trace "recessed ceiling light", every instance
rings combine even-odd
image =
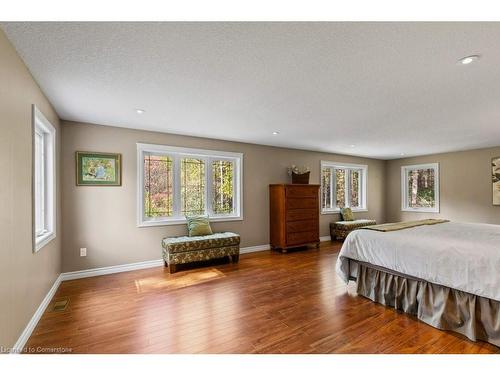
[[[144,114],[145,112],[145,110],[143,109],[137,109],[135,110],[137,114]]]
[[[277,135],[280,133],[278,131],[274,131],[273,130],[272,135]]]
[[[460,59],[459,62],[460,64],[467,65],[473,62],[478,60],[480,56],[478,55],[472,55]]]
[[[351,144],[350,147],[353,148],[356,146],[353,144]]]
[[[406,154],[404,153],[400,153],[401,156],[404,156]]]

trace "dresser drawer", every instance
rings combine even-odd
[[[318,215],[318,209],[299,209],[295,210],[288,210],[286,213],[286,221],[288,222],[292,221],[305,220],[309,220],[316,219],[317,221]]]
[[[287,233],[287,245],[305,244],[313,242],[319,242],[319,231],[315,231],[311,232],[305,232]]]
[[[305,197],[313,198],[317,198],[318,196],[318,192],[319,190],[317,186],[287,186],[286,190],[286,194],[287,198],[294,198],[292,197],[301,198],[307,198]]]
[[[318,199],[316,198],[287,198],[286,203],[286,208],[290,210],[291,209],[299,209],[308,208],[306,209],[313,208],[318,209]]]
[[[297,221],[287,222],[286,227],[287,233],[300,232],[306,232],[310,231],[314,232],[318,231],[319,227],[319,224],[317,220],[300,220],[302,221]]]

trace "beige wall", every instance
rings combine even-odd
[[[61,271],[61,238],[60,211],[58,211],[57,237],[37,253],[32,252],[32,132],[31,105],[35,104],[55,127],[59,155],[60,137],[58,117],[1,29],[0,31],[0,160],[1,181],[0,188],[0,346],[12,347],[18,338]],[[56,190],[60,191],[58,182]]]
[[[463,222],[476,222],[500,224],[500,206],[492,206],[491,158],[500,156],[500,147],[492,148],[459,152],[432,155],[387,161],[387,176],[388,180],[386,200],[387,204],[386,217],[389,222],[432,217],[438,217]],[[440,173],[440,213],[414,213],[401,211],[401,166],[433,162],[438,162]]]
[[[63,240],[63,271],[70,271],[156,259],[161,259],[161,240],[164,236],[185,234],[185,225],[136,228],[136,142],[142,142],[244,153],[244,180],[243,201],[244,221],[213,223],[215,231],[230,230],[241,234],[243,247],[269,244],[268,184],[273,183],[283,183],[288,181],[286,167],[292,164],[309,166],[311,170],[311,183],[319,183],[320,160],[326,160],[368,164],[368,207],[369,211],[356,215],[360,217],[370,217],[382,222],[384,218],[384,197],[383,188],[385,169],[385,161],[288,149],[190,137],[104,126],[63,122],[62,128],[63,140],[62,150],[64,235]],[[75,182],[75,153],[77,151],[97,151],[123,153],[123,183],[121,187],[76,187]],[[321,215],[320,234],[324,236],[329,234],[328,226],[330,221],[338,219],[338,214],[330,215]],[[79,257],[79,247],[87,247],[87,257]]]

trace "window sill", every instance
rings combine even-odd
[[[416,209],[408,208],[402,208],[401,211],[406,212],[411,212],[434,213],[439,213],[440,211],[439,209],[433,208],[420,208]]]
[[[323,215],[336,214],[340,213],[340,209],[334,209],[336,210],[321,211],[322,216]],[[364,208],[359,208],[355,209],[351,208],[351,211],[354,212],[368,212],[368,209]]]
[[[40,250],[56,237],[56,234],[53,232],[49,232],[35,238],[35,252],[37,252]]]
[[[167,219],[149,220],[145,220],[138,222],[137,227],[149,227],[160,226],[179,225],[186,224],[186,218],[176,218],[174,219]],[[243,221],[243,216],[222,216],[220,217],[215,217],[209,218],[209,223],[218,222]]]

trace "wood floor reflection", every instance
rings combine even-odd
[[[65,311],[53,312],[48,308],[26,345],[32,348],[69,348],[74,353],[499,353],[500,349],[487,343],[470,341],[459,335],[438,330],[405,315],[356,295],[353,282],[348,287],[335,275],[335,262],[341,244],[326,242],[318,249],[310,249],[283,254],[271,251],[240,255],[240,263],[206,264],[201,268],[188,268],[171,276],[163,267],[63,282],[54,299],[69,297],[70,303]]]

